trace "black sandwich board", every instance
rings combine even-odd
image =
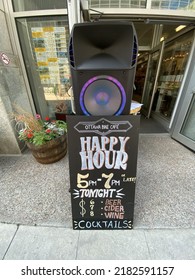
[[[67,116],[68,132],[69,165],[70,171],[70,184],[72,209],[73,229],[84,230],[99,230],[108,229],[112,230],[121,229],[132,229],[133,225],[134,201],[136,178],[138,143],[140,116],[125,115],[119,116],[108,116],[104,117],[94,116]]]

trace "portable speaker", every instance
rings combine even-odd
[[[137,37],[132,23],[124,22],[92,22],[88,23],[75,24],[70,37],[69,48],[69,59],[71,71],[72,84],[76,114],[92,115],[96,116],[107,115],[114,115],[129,114],[132,96],[137,56]]]

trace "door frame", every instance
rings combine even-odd
[[[195,57],[195,30],[194,32],[194,38],[191,50],[192,50],[190,55],[189,58],[188,73],[186,78],[182,87],[182,91],[184,94],[180,97],[176,110],[172,124],[170,129],[171,137],[194,151],[195,151],[195,141],[183,135],[181,132],[183,125],[192,105],[192,101],[194,100],[195,90],[195,63],[194,65]]]
[[[149,54],[147,66],[146,75],[144,86],[141,103],[144,103],[144,99],[146,94],[147,94],[146,90],[147,90],[146,86],[149,76],[149,69],[150,63],[152,59],[152,55],[156,52],[159,51],[159,60],[156,71],[156,75],[153,86],[152,91],[152,93],[149,106],[148,108],[142,108],[142,111],[146,118],[150,118],[152,106],[156,89],[159,73],[162,60],[162,58],[164,47],[164,42],[165,41],[161,42],[150,51]]]
[[[156,72],[156,75],[153,87],[150,103],[147,114],[146,118],[147,117],[149,119],[151,115],[153,102],[154,102],[154,98],[156,91],[158,83],[159,74],[162,61],[162,60],[164,49],[165,42],[164,41],[159,45],[157,47],[159,50],[159,60]],[[154,50],[151,54],[151,56],[153,52],[154,54]],[[156,48],[155,52],[157,50]]]

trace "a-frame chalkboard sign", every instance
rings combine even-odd
[[[125,115],[117,116],[100,117],[94,116],[67,116],[68,132],[69,166],[70,170],[70,183],[72,210],[73,229],[84,230],[99,230],[108,229],[112,230],[121,229],[132,229],[133,225],[134,201],[136,179],[138,140],[140,116]]]

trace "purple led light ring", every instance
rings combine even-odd
[[[97,76],[90,79],[85,83],[81,91],[80,96],[80,105],[82,110],[85,115],[90,116],[90,115],[86,108],[85,109],[84,100],[84,95],[87,88],[87,87],[95,81],[100,79],[104,79],[112,81],[119,89],[121,94],[122,94],[122,101],[121,105],[119,109],[115,114],[117,116],[121,114],[125,106],[126,102],[126,94],[124,89],[120,82],[116,79],[111,76],[103,75],[99,76]]]
[[[92,77],[94,78],[89,79],[84,85],[81,91],[80,96],[80,105],[82,110],[84,114],[88,116],[90,115],[86,109],[84,105],[84,94],[88,86],[96,80],[97,80],[97,77]]]

